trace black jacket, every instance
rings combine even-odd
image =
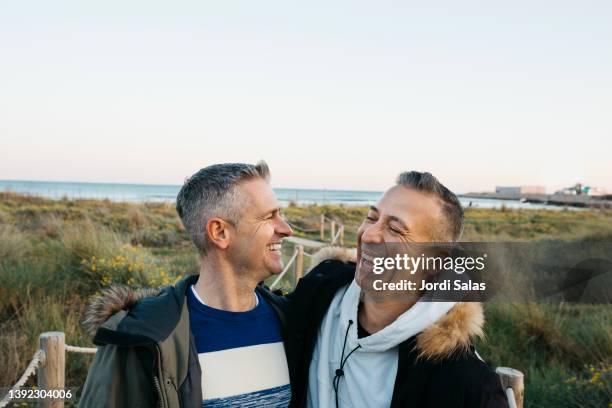
[[[508,407],[507,401],[498,376],[477,356],[469,338],[482,333],[482,306],[478,303],[460,303],[435,324],[417,335],[410,338],[399,345],[398,369],[391,403],[391,407]],[[355,263],[327,260],[317,266],[299,282],[294,292],[288,296],[290,303],[288,314],[288,331],[294,335],[295,347],[292,354],[296,387],[293,388],[293,400],[300,406],[306,406],[309,368],[317,337],[319,327],[336,292],[354,279]]]

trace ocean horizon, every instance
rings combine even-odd
[[[0,191],[39,196],[54,199],[107,199],[111,201],[140,203],[147,202],[174,202],[181,186],[177,185],[121,183],[79,182],[57,181],[10,180],[0,180]],[[383,191],[370,191],[323,189],[273,188],[282,206],[288,206],[291,202],[300,205],[312,205],[340,204],[350,206],[374,205],[382,195]],[[508,208],[554,209],[559,207],[539,204],[524,203],[513,200],[505,200],[463,197],[459,194],[459,199],[465,207],[488,208],[497,208],[504,206]]]

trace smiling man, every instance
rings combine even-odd
[[[317,266],[301,280],[293,294],[290,325],[303,341],[298,382],[302,387],[294,390],[294,397],[307,407],[507,407],[507,402],[498,377],[478,356],[472,344],[472,339],[482,335],[483,313],[480,303],[446,302],[428,301],[418,294],[410,293],[400,296],[394,291],[371,291],[372,282],[382,276],[373,273],[373,260],[392,247],[405,247],[427,243],[452,243],[460,237],[463,224],[463,211],[457,197],[429,173],[407,172],[399,176],[396,185],[387,190],[377,204],[371,208],[358,230],[356,263],[328,259]],[[392,281],[397,278],[392,272],[386,279]]]
[[[200,272],[158,292],[133,292],[123,288],[113,288],[93,303],[86,322],[99,348],[87,379],[80,403],[80,407],[183,407],[252,406],[287,407],[291,397],[289,369],[283,340],[286,334],[283,325],[284,301],[257,284],[282,270],[281,253],[281,240],[292,234],[291,227],[281,218],[279,204],[269,184],[269,169],[263,161],[256,165],[234,163],[213,165],[200,170],[185,182],[177,197],[177,211],[200,256]]]

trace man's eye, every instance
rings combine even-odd
[[[391,232],[398,234],[402,234],[402,229],[400,227],[393,225],[389,225],[389,228]]]
[[[376,218],[372,216],[369,215],[365,218],[368,220],[372,221],[376,221]]]

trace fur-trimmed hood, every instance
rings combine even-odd
[[[112,316],[122,310],[128,311],[132,308],[142,299],[147,297],[154,296],[159,292],[159,289],[147,288],[136,289],[125,286],[113,285],[108,288],[103,290],[101,294],[93,298],[86,310],[84,319],[82,323],[89,335],[93,337],[101,325],[105,322]]]
[[[433,324],[416,335],[416,345],[420,358],[425,358],[431,360],[440,360],[459,352],[468,350],[475,338],[483,338],[484,315],[482,304],[477,302],[459,302],[442,317]],[[356,250],[337,247],[325,247],[314,254],[311,263],[311,269],[326,260],[338,260],[345,262],[356,262]]]

